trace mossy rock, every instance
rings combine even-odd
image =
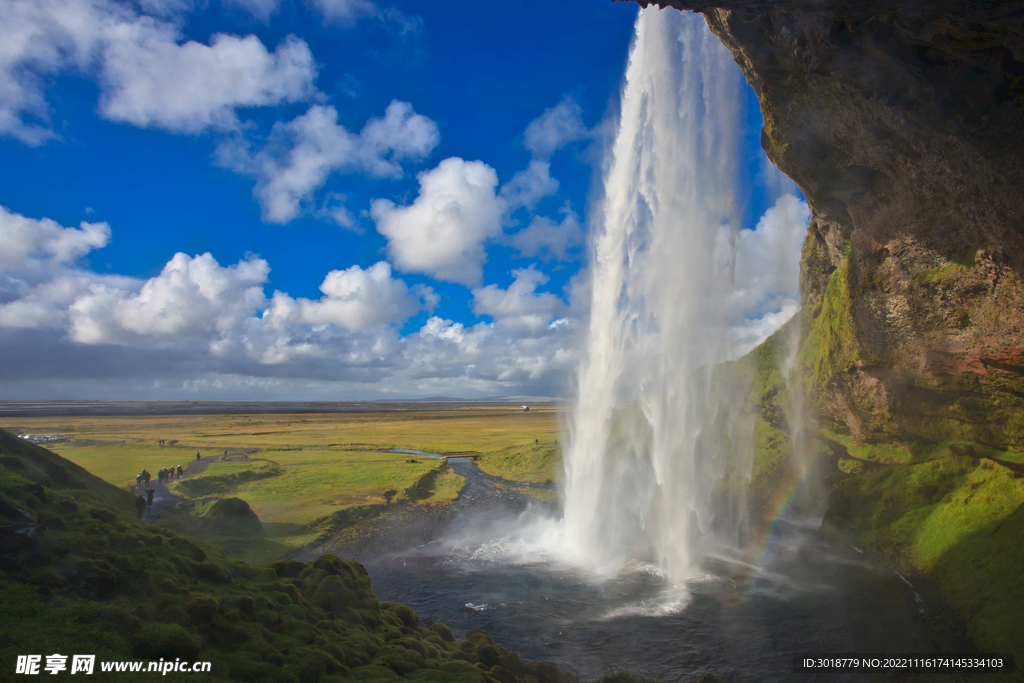
[[[211,596],[204,594],[196,594],[186,603],[185,610],[193,623],[198,623],[209,622],[218,611],[221,605],[221,601]]]
[[[433,623],[428,628],[428,630],[437,634],[444,642],[452,642],[454,639],[454,635],[449,627],[442,623]]]
[[[207,560],[207,555],[205,551],[196,544],[183,537],[175,537],[170,539],[170,546],[177,552],[187,557],[195,562],[201,562]]]
[[[401,621],[403,625],[409,628],[415,628],[419,626],[419,618],[413,610],[407,606],[401,605],[396,608],[395,612]]]
[[[197,660],[202,646],[202,641],[196,636],[190,633],[178,624],[166,624],[149,622],[144,624],[136,635],[132,636],[132,654],[135,658],[152,660],[163,659],[172,661],[176,658],[188,660]]]
[[[228,674],[231,679],[239,681],[257,681],[269,683],[300,683],[298,676],[294,673],[280,666],[254,660],[253,658],[242,653],[234,653],[227,658]]]
[[[388,644],[378,650],[371,663],[378,666],[386,666],[400,675],[410,674],[423,666],[424,658],[418,653],[395,644]]]
[[[247,502],[239,498],[225,498],[212,503],[201,517],[210,531],[219,535],[237,537],[250,537],[263,535],[263,526],[257,515],[252,510]]]
[[[232,574],[222,565],[214,562],[199,562],[192,567],[196,577],[219,583],[230,583],[232,580]]]

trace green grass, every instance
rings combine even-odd
[[[307,524],[341,510],[358,505],[386,504],[384,491],[397,490],[396,501],[408,500],[412,497],[408,490],[414,487],[420,479],[441,468],[442,461],[419,457],[416,463],[410,463],[408,455],[368,451],[356,452],[317,450],[298,451],[266,451],[246,462],[212,463],[205,474],[173,482],[172,489],[192,498],[198,498],[219,490],[223,496],[228,493],[247,500],[263,521]]]
[[[527,414],[515,406],[455,406],[442,410],[397,409],[385,412],[359,413],[267,415],[210,415],[123,417],[9,418],[0,420],[0,427],[42,434],[68,434],[73,441],[55,446],[55,451],[117,486],[126,486],[144,466],[154,473],[162,467],[188,463],[199,449],[204,458],[223,454],[224,450],[257,449],[265,457],[284,463],[284,454],[308,451],[379,452],[392,448],[405,448],[438,453],[465,452],[492,454],[534,444],[535,439],[548,445],[560,437],[560,408],[552,406],[533,406]],[[157,445],[158,439],[176,443],[174,447]]]
[[[525,414],[516,406],[457,406],[444,410],[399,410],[375,413],[264,415],[217,415],[18,419],[0,423],[32,433],[58,433],[70,435],[73,441],[56,445],[61,454],[116,486],[127,487],[144,467],[154,474],[162,467],[190,463],[198,449],[210,465],[205,473],[172,482],[171,490],[189,500],[235,497],[246,501],[266,525],[269,533],[258,539],[239,539],[211,533],[201,521],[200,508],[188,507],[168,513],[162,523],[181,532],[198,535],[222,546],[238,558],[267,559],[289,554],[391,504],[444,505],[456,500],[466,482],[437,459],[384,452],[395,447],[442,453],[467,452],[486,454],[480,464],[490,461],[495,474],[518,481],[549,481],[559,466],[553,444],[558,437],[559,414],[556,408],[538,405]],[[235,455],[229,461],[219,461],[226,449]],[[536,448],[536,440],[549,446]]]
[[[827,524],[852,531],[858,542],[899,562],[907,562],[933,582],[945,598],[967,621],[970,635],[981,648],[996,652],[1024,652],[1024,631],[1021,627],[1024,613],[1024,586],[1019,578],[1024,561],[1024,478],[988,458],[1012,459],[1019,453],[976,449],[979,459],[954,455],[947,444],[941,444],[918,454],[912,463],[889,466],[845,480],[835,488],[835,502],[825,519]]]
[[[52,450],[81,466],[102,479],[117,486],[135,485],[135,476],[145,468],[152,474],[155,480],[158,469],[180,465],[184,467],[194,460],[196,449],[163,448],[136,443],[93,445],[80,445],[73,443],[54,444]],[[211,456],[217,453],[223,453],[223,448],[216,452],[206,449],[203,457]]]
[[[562,471],[561,453],[558,445],[550,442],[546,444],[530,444],[514,447],[498,453],[480,458],[477,463],[481,470],[507,480],[526,483],[551,483],[560,479]]]

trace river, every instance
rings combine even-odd
[[[885,674],[866,679],[862,673],[793,674],[793,653],[908,653],[970,651],[970,646],[945,627],[945,611],[891,570],[871,564],[856,548],[837,546],[818,536],[816,520],[784,520],[778,524],[761,567],[746,567],[724,552],[706,560],[683,586],[671,586],[652,566],[638,563],[611,579],[603,580],[544,551],[544,534],[556,525],[554,511],[514,491],[515,484],[492,477],[464,458],[448,462],[468,482],[455,511],[442,524],[418,526],[414,533],[398,533],[399,547],[355,557],[368,568],[379,598],[411,606],[421,617],[445,623],[459,634],[471,629],[484,629],[498,642],[528,660],[551,662],[588,680],[615,671],[636,672],[670,681],[685,681],[712,672],[734,683],[761,681],[831,681],[890,680]]]

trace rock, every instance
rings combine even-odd
[[[799,0],[663,0],[654,4],[703,11],[710,27],[730,50],[759,98],[764,119],[762,146],[775,164],[798,183],[812,210],[801,271],[802,304],[805,315],[803,370],[810,378],[808,397],[826,426],[864,441],[968,439],[999,447],[1024,444],[1024,159],[1024,30],[1017,4],[967,0],[932,3],[841,0],[827,3]]]
[[[249,537],[262,535],[263,531],[262,524],[255,512],[253,512],[247,502],[238,498],[226,498],[213,502],[203,517],[203,521],[212,532],[225,536],[240,537]]]

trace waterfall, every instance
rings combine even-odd
[[[578,376],[576,403],[569,418],[564,497],[566,543],[577,558],[602,573],[612,576],[633,558],[654,562],[672,578],[683,578],[693,566],[698,539],[715,523],[717,489],[731,469],[742,468],[745,436],[742,424],[723,422],[722,416],[736,407],[711,368],[731,357],[726,315],[733,294],[739,214],[736,196],[744,102],[742,76],[725,47],[711,34],[700,15],[650,7],[639,12],[622,94],[618,131],[608,155],[601,217],[591,229],[591,316]]]

